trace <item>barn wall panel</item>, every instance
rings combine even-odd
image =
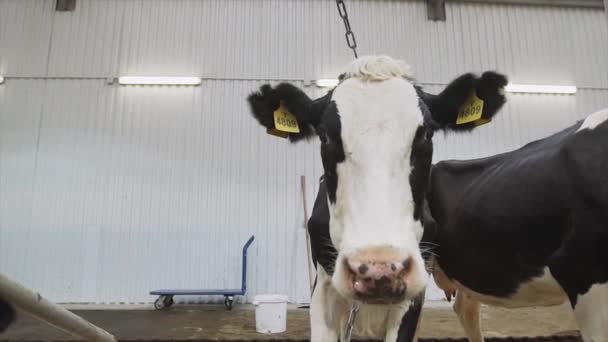
[[[343,25],[336,12],[335,2],[323,0],[135,0],[79,1],[76,12],[55,12],[52,0],[1,0],[0,7],[1,22],[0,39],[0,71],[7,75],[25,76],[84,77],[130,75],[198,75],[210,78],[287,79],[304,80],[335,77],[343,65],[352,59],[352,52],[345,46]],[[608,35],[604,11],[598,9],[447,2],[445,22],[427,21],[424,1],[354,0],[348,3],[349,13],[361,54],[387,54],[405,59],[411,64],[418,79],[424,82],[443,84],[463,72],[496,69],[506,73],[517,83],[574,84],[580,87],[608,88],[608,70],[603,61],[608,59],[608,45],[597,43]]]
[[[124,8],[127,1],[116,2],[112,1],[78,1],[76,11],[54,12],[49,13],[53,18],[51,44],[48,55],[48,75],[52,77],[108,77],[115,74],[120,46],[121,31],[126,20]]]
[[[98,80],[28,81],[9,82],[2,89],[0,170],[2,215],[0,222],[1,270],[59,301],[94,302],[116,302],[149,301],[149,289],[164,287],[193,288],[232,288],[240,286],[240,256],[242,243],[253,233],[257,236],[250,252],[250,292],[285,292],[294,301],[305,300],[308,289],[307,273],[293,270],[305,270],[305,240],[299,175],[307,175],[309,210],[312,203],[320,168],[313,142],[291,145],[285,140],[268,136],[247,114],[243,98],[260,82],[208,81],[196,88],[142,87],[117,87]],[[22,106],[23,96],[12,97],[27,88],[33,99],[26,108]]]
[[[54,0],[40,1],[1,0],[0,5],[0,75],[9,76],[46,76],[47,68],[47,60],[51,34],[53,17],[52,13]]]

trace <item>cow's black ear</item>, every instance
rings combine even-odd
[[[447,129],[461,131],[467,131],[491,120],[506,101],[504,89],[508,82],[507,78],[503,74],[487,71],[480,77],[470,73],[462,75],[453,81],[438,95],[432,95],[418,90],[419,95],[428,107],[436,129]],[[481,117],[477,114],[481,111]]]
[[[265,127],[272,133],[289,137],[290,141],[294,142],[311,136],[315,134],[315,128],[319,123],[324,102],[324,98],[313,101],[301,90],[293,85],[288,83],[282,83],[273,88],[268,84],[263,85],[258,91],[253,93],[248,96],[248,102],[253,115],[261,125]],[[300,132],[290,132],[282,131],[275,126],[275,112],[282,105],[289,118],[293,115],[297,123],[297,129]]]

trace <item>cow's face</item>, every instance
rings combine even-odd
[[[333,286],[345,297],[370,303],[399,303],[418,294],[425,286],[428,278],[418,245],[422,234],[421,212],[432,159],[432,132],[438,129],[468,130],[474,127],[473,123],[455,125],[459,110],[474,91],[484,101],[483,118],[490,119],[506,100],[499,92],[506,83],[504,76],[487,72],[480,78],[467,73],[454,81],[439,95],[429,95],[412,83],[406,64],[384,56],[359,58],[346,68],[337,87],[322,98],[312,101],[300,90],[288,84],[281,84],[274,88],[266,85],[248,98],[254,115],[260,123],[268,128],[274,128],[273,113],[282,102],[298,121],[301,133],[289,134],[291,142],[315,134],[319,137],[330,211],[330,227],[331,241],[338,252],[332,279]]]

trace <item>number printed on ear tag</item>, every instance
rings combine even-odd
[[[292,133],[300,133],[299,125],[294,115],[288,111],[282,101],[281,102],[280,107],[274,111],[273,116],[274,114],[274,120],[275,128],[280,131]]]
[[[457,125],[459,125],[479,120],[482,117],[484,101],[477,97],[475,93],[472,93],[470,97],[466,101],[464,105],[460,108],[456,122]]]

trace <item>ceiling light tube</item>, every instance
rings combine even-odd
[[[513,84],[509,83],[505,88],[506,92],[519,93],[534,93],[557,94],[576,94],[577,90],[577,86],[569,86],[547,85],[542,85],[520,84]]]
[[[4,82],[4,77],[2,76],[0,76],[0,84],[3,84]]]
[[[200,77],[172,77],[150,76],[122,76],[118,78],[119,84],[126,85],[186,85],[193,86],[200,85],[202,81]]]
[[[334,87],[338,85],[339,81],[336,79],[320,79],[316,81],[316,86],[319,87]]]

